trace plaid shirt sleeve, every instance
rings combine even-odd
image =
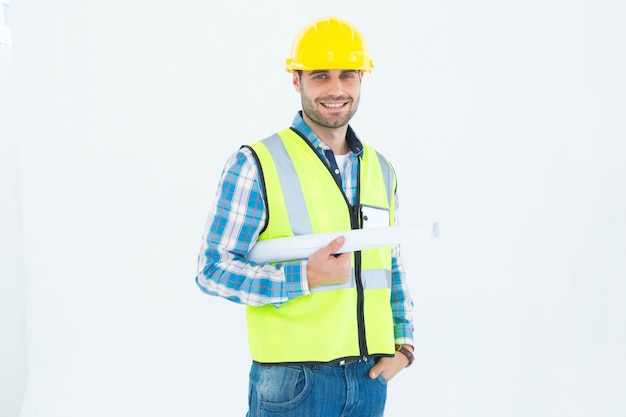
[[[310,294],[306,277],[306,261],[285,262],[274,265],[268,264],[256,264],[247,260],[246,256],[256,242],[266,219],[266,209],[259,179],[258,167],[249,149],[243,147],[228,160],[223,170],[216,195],[206,225],[199,256],[196,283],[202,291],[208,294],[222,297],[237,303],[256,306],[268,304],[279,305],[299,296]]]
[[[392,272],[391,295],[391,304],[394,322],[395,344],[406,344],[414,346],[413,334],[414,332],[412,311],[413,309],[413,303],[406,280],[406,275],[403,261],[400,255],[400,245],[395,245],[392,251]],[[396,194],[395,225],[399,224],[398,220],[399,202]]]

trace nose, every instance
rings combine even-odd
[[[328,93],[332,96],[337,97],[342,96],[344,91],[342,80],[340,74],[339,76],[335,76],[330,78],[329,89]]]

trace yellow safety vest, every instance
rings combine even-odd
[[[391,273],[391,246],[353,252],[351,278],[346,284],[315,287],[309,295],[298,297],[279,306],[269,305],[247,307],[248,340],[252,359],[259,363],[324,363],[356,358],[394,355],[394,327],[390,301]],[[396,176],[388,161],[374,149],[366,145],[360,158],[358,204],[351,206],[326,165],[309,142],[292,129],[286,129],[268,138],[249,145],[258,161],[267,205],[267,223],[258,240],[262,240],[308,234],[340,231],[362,228],[364,223],[363,213],[377,213],[392,226],[394,217]]]

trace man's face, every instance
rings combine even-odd
[[[345,126],[356,112],[358,107],[360,96],[360,89],[363,73],[355,70],[317,70],[313,71],[302,71],[301,76],[296,72],[293,73],[293,83],[295,88],[301,95],[303,113],[308,122],[312,122],[326,128],[337,128]]]

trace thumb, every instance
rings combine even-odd
[[[343,236],[339,236],[328,244],[325,248],[329,255],[332,254],[337,251],[342,247],[345,242],[345,237]]]
[[[371,379],[375,379],[379,376],[381,372],[381,368],[380,364],[381,363],[377,364],[370,369],[369,374],[368,374]]]

